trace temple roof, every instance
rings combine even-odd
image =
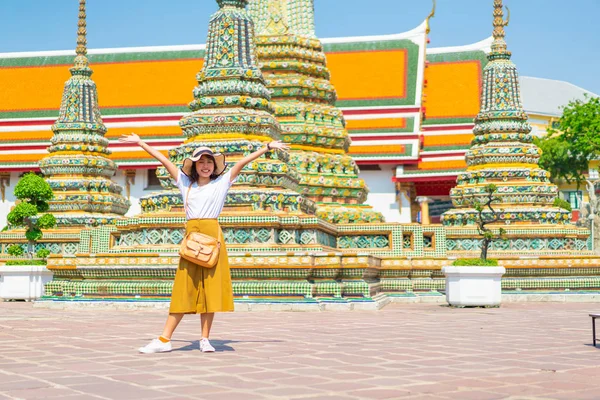
[[[322,41],[331,75],[331,81],[338,93],[337,105],[344,113],[348,131],[354,142],[349,152],[360,163],[393,162],[405,158],[416,160],[418,156],[423,71],[425,63],[426,27],[425,21],[414,29],[400,34],[326,39]],[[196,84],[195,76],[202,69],[205,45],[188,45],[111,49],[90,49],[87,56],[94,67],[99,103],[103,111],[103,119],[109,130],[107,137],[111,142],[112,158],[121,168],[155,165],[155,161],[142,151],[115,143],[120,134],[134,130],[162,151],[177,145],[184,139],[177,121],[189,110],[187,105],[193,98],[192,91]],[[50,127],[52,119],[58,115],[63,82],[69,77],[65,65],[71,64],[74,51],[0,53],[0,85],[4,95],[0,99],[0,168],[17,170],[33,168],[45,150],[51,135]]]
[[[531,114],[545,115],[549,116],[558,117],[562,116],[562,111],[561,107],[566,106],[571,100],[584,100],[586,94],[592,97],[598,97],[598,95],[565,81],[556,80],[541,78],[521,76],[520,82],[522,93],[523,106],[526,111]]]
[[[413,29],[402,34],[322,39],[332,83],[338,94],[337,106],[342,109],[352,143],[350,153],[359,164],[398,163],[406,164],[405,174],[413,167],[419,175],[434,176],[438,173],[451,175],[464,168],[464,154],[472,138],[473,119],[479,111],[482,69],[486,66],[492,38],[462,46],[433,48],[427,45],[426,21]],[[117,144],[116,137],[134,130],[153,145],[164,151],[181,143],[183,135],[177,121],[188,111],[187,105],[193,98],[192,91],[196,84],[196,74],[202,69],[205,45],[182,45],[88,50],[88,57],[94,68],[103,120],[109,129],[107,137],[111,142],[112,158],[121,168],[156,165],[155,161],[138,149]],[[70,76],[66,65],[71,65],[75,50],[34,52],[0,53],[0,84],[3,94],[0,98],[0,169],[31,169],[45,153],[52,134],[50,127],[58,114],[63,83]],[[530,112],[528,84],[523,84],[524,109]]]
[[[95,66],[95,76],[100,92],[100,101],[105,115],[130,113],[187,112],[187,103],[192,99],[192,90],[196,83],[195,76],[203,64],[205,44],[195,45],[94,49],[88,50],[89,60]],[[419,102],[422,86],[417,84],[422,59],[421,48],[425,43],[424,23],[418,28],[401,34],[327,39],[322,40],[327,57],[327,63],[332,73],[332,81],[339,93],[337,107],[413,106]],[[15,96],[4,96],[0,101],[0,118],[27,118],[57,115],[60,102],[60,89],[67,76],[60,67],[71,64],[75,51],[70,50],[14,53],[0,53],[0,87],[8,90]],[[357,81],[355,73],[361,71],[361,79]],[[52,93],[58,93],[58,98]]]

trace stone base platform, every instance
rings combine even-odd
[[[418,303],[447,305],[445,294],[438,292],[429,292],[427,293],[381,294],[369,300],[325,299],[307,299],[303,301],[279,301],[239,299],[235,301],[235,312],[261,312],[268,311],[309,312],[332,311],[377,311],[392,303],[405,304],[414,304]],[[130,300],[121,299],[105,300],[81,299],[50,299],[36,300],[33,307],[51,309],[83,309],[126,310],[160,309],[169,310],[169,300],[150,300],[146,299]],[[548,302],[561,303],[600,303],[600,291],[519,293],[507,291],[502,294],[502,303]]]

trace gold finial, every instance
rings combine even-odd
[[[505,34],[504,27],[508,25],[510,18],[510,10],[506,6],[508,16],[506,20],[504,20],[503,5],[502,0],[494,0],[494,13],[493,11],[494,20],[493,24],[494,28],[493,35],[494,39],[504,38]]]
[[[436,0],[433,0],[433,4],[432,9],[429,15],[427,16],[426,21],[426,33],[429,34],[430,32],[430,19],[434,17],[435,16],[436,6]]]
[[[492,53],[511,55],[507,50],[507,46],[504,39],[505,35],[504,27],[507,26],[510,20],[510,10],[506,6],[507,12],[507,18],[508,19],[504,20],[504,16],[503,9],[504,8],[502,0],[494,0],[494,10],[493,15],[494,19],[493,24],[494,27],[493,34],[494,41],[492,45]]]
[[[79,0],[79,15],[77,36],[77,41],[76,54],[82,56],[87,56],[87,44],[86,33],[87,35],[86,26],[86,17],[85,0]]]
[[[79,0],[79,9],[78,22],[76,54],[75,63],[75,68],[88,68],[87,49],[87,41],[86,37],[87,33],[86,26],[86,0]]]

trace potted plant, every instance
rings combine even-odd
[[[450,305],[459,307],[474,306],[497,307],[501,302],[501,277],[506,271],[504,267],[499,267],[496,259],[488,259],[488,251],[491,243],[496,239],[503,239],[505,232],[504,228],[493,229],[487,226],[499,221],[499,214],[493,209],[492,204],[500,199],[495,195],[497,188],[494,184],[485,186],[485,199],[483,203],[472,199],[469,204],[477,211],[475,222],[482,241],[481,252],[479,259],[456,259],[451,266],[445,266],[442,270],[446,278],[446,299]]]
[[[48,202],[54,196],[51,188],[43,178],[33,173],[28,173],[23,176],[15,187],[14,195],[20,201],[11,211],[7,217],[9,223],[12,228],[24,227],[27,241],[27,252],[18,243],[9,247],[8,252],[12,257],[21,257],[25,254],[27,258],[19,258],[7,260],[4,266],[0,266],[0,299],[16,299],[31,300],[41,297],[43,293],[44,285],[52,279],[52,272],[46,268],[46,259],[51,252],[46,249],[40,249],[34,254],[35,245],[42,236],[42,229],[48,229],[56,226],[56,221],[53,215],[47,214],[38,217],[38,214],[48,211],[49,207]]]

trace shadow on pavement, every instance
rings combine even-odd
[[[285,341],[279,340],[275,340],[263,341],[259,340],[255,341],[250,341],[242,340],[244,341],[228,340],[212,340],[212,338],[210,342],[215,348],[216,352],[222,352],[235,351],[235,349],[228,344],[239,343],[280,343]],[[179,351],[199,351],[199,340],[190,341],[182,340],[172,340],[173,344],[180,342],[189,344],[182,347],[177,348],[173,348],[172,352]]]

